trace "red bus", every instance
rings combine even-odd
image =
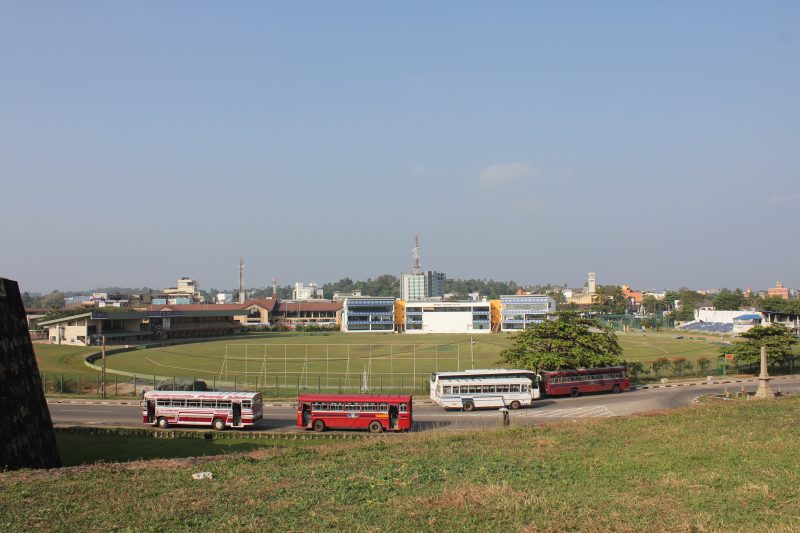
[[[163,429],[173,425],[191,425],[210,426],[219,432],[227,427],[242,428],[251,426],[262,419],[263,413],[261,394],[257,392],[194,392],[153,390],[145,393],[142,402],[142,414],[144,423],[158,426]]]
[[[303,394],[298,397],[297,425],[301,428],[322,431],[326,429],[367,429],[374,434],[386,431],[401,431],[410,429],[412,425],[412,395],[328,394]]]
[[[617,393],[630,389],[630,381],[626,374],[626,366],[610,367],[586,369],[573,369],[548,372],[543,373],[546,394],[550,396],[570,395],[576,397],[583,393],[600,392],[612,392]]]

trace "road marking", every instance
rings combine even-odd
[[[589,418],[610,417],[617,416],[604,405],[598,406],[570,408],[564,409],[538,410],[522,413],[516,413],[511,416],[518,416],[544,418]]]

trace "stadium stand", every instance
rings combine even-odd
[[[712,333],[731,333],[733,330],[733,324],[729,324],[718,322],[712,322],[694,321],[683,325],[678,328],[679,329]]]

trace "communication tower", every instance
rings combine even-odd
[[[244,272],[245,268],[244,259],[240,257],[239,262],[239,304],[244,303],[245,298],[244,281]]]
[[[413,257],[414,261],[413,268],[413,273],[416,275],[420,274],[421,270],[420,263],[419,242],[419,238],[417,235],[415,238],[415,245],[412,252]]]

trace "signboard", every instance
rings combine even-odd
[[[728,360],[732,360],[734,359],[734,355],[732,354],[725,354],[725,359]]]

